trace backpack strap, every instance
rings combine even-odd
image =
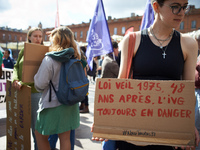
[[[50,80],[49,84],[49,88],[50,92],[49,93],[49,102],[51,102],[51,87],[53,87],[54,92],[57,93],[53,84],[51,80]]]

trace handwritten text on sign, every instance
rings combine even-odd
[[[195,104],[194,85],[194,81],[166,81],[144,80],[116,79],[98,79],[96,84],[95,97],[94,120],[94,131],[99,133],[104,132],[111,134],[112,132],[110,129],[113,127],[113,133],[118,134],[126,135],[145,136],[153,136],[157,137],[162,138],[167,135],[172,136],[178,138],[184,136],[181,134],[175,134],[178,133],[187,133],[187,137],[192,137],[194,132],[194,110]],[[109,129],[105,129],[104,127],[108,127]],[[101,131],[102,126],[104,128]]]
[[[26,150],[30,149],[30,125],[31,111],[30,113],[31,105],[31,91],[30,87],[25,86],[19,91],[13,88],[12,85],[11,81],[7,81],[6,92],[7,118],[7,124],[6,122],[7,128],[7,150]]]
[[[122,94],[119,96],[114,97],[114,93],[112,94],[99,94],[98,97],[98,103],[113,103],[116,101],[120,103],[137,103],[154,105],[156,103],[160,105],[168,104],[177,105],[183,105],[185,104],[185,100],[183,96],[182,95],[178,96],[173,94],[177,93],[182,94],[183,90],[184,92],[185,84],[183,83],[171,83],[169,87],[167,87],[167,92],[168,92],[167,96],[162,96],[163,92],[164,94],[165,92],[163,88],[162,90],[161,83],[156,83],[152,81],[140,82],[136,85],[132,85],[130,81],[117,81],[111,86],[111,82],[109,80],[106,82],[100,81],[97,88],[100,90],[111,90],[111,87],[113,88],[113,86],[115,86],[114,88],[121,91],[121,90],[125,90],[127,89],[131,90],[135,90],[139,91],[134,94]],[[174,117],[191,118],[192,111],[187,109],[169,109],[171,108],[164,109],[158,108],[157,113],[158,117]],[[137,113],[137,109],[125,108],[127,109],[118,109],[114,108],[112,109],[102,108],[97,109],[97,110],[100,116],[103,115],[123,115],[135,117]],[[153,116],[153,109],[143,109],[138,113],[142,116],[146,116],[150,117]],[[152,97],[149,92],[148,94],[143,93],[143,91],[153,91],[158,94],[157,97],[157,102],[156,99],[152,99]]]

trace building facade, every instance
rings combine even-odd
[[[124,36],[125,32],[131,27],[133,27],[135,32],[136,31],[140,30],[141,20],[142,20],[142,16],[135,15],[133,12],[130,17],[124,18],[120,18],[116,19],[109,16],[107,21],[111,37],[113,35],[119,35]],[[194,5],[191,5],[186,13],[184,20],[181,22],[180,26],[177,30],[183,33],[192,32],[192,31],[200,29],[200,8],[196,9]],[[18,42],[22,41],[26,41],[27,31],[28,30],[23,31],[21,30],[13,29],[6,27],[0,27],[0,43]],[[67,25],[74,33],[77,41],[80,42],[86,42],[86,39],[88,32],[91,20],[87,23],[83,22],[81,24],[77,24]],[[47,28],[43,29],[44,32],[43,37],[44,41],[49,41],[49,37],[45,33],[54,29],[55,28]],[[42,27],[41,21],[38,25],[40,27]]]
[[[108,20],[107,20],[110,33],[111,37],[113,35],[119,35],[124,36],[125,32],[131,27],[133,27],[135,32],[140,30],[140,28],[142,17],[143,16],[135,16],[135,14],[133,12],[130,17],[125,18],[121,18],[117,19],[116,18],[112,19],[110,15],[108,18]],[[181,22],[180,27],[176,29],[178,31],[182,33],[185,33],[194,31],[200,29],[200,8],[198,9],[196,9],[194,5],[191,5],[186,13],[186,14],[183,21]],[[68,26],[74,33],[78,42],[86,42],[86,39],[89,28],[90,23],[91,22],[87,23],[82,22],[81,24],[77,24],[75,25],[73,24]]]
[[[12,29],[7,27],[0,27],[0,43],[16,42],[26,41],[27,31],[24,31],[20,29],[21,30],[16,29]]]
[[[193,4],[192,6],[190,6],[188,11],[187,11],[183,21],[181,23],[179,29],[176,29],[179,31],[183,33],[191,32],[196,30],[200,29],[200,8],[198,9],[197,10]]]

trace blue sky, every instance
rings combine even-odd
[[[57,12],[56,0],[0,0],[0,27],[7,26],[13,28],[22,29],[26,29],[30,26],[37,26],[40,21],[43,25],[43,28],[53,27],[55,26],[56,10]],[[97,1],[98,0],[58,0],[59,6],[59,16],[61,25],[65,25],[78,24],[84,22],[88,23],[93,16]],[[135,13],[137,15],[143,15],[144,9],[145,8],[146,0],[103,0],[106,16],[112,16],[112,18],[118,18],[127,17],[131,16],[131,13]],[[200,8],[200,0],[189,0],[189,4],[195,5],[196,8]]]

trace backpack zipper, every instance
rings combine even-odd
[[[88,85],[90,83],[86,83],[88,84],[85,84],[81,86],[73,88],[71,88],[71,90],[78,89]]]
[[[81,88],[88,85],[90,83],[86,83],[88,84],[85,84],[81,86],[73,88],[70,89],[73,91],[73,95],[75,95],[75,91],[73,90]],[[85,94],[88,95],[88,94],[89,93]]]

